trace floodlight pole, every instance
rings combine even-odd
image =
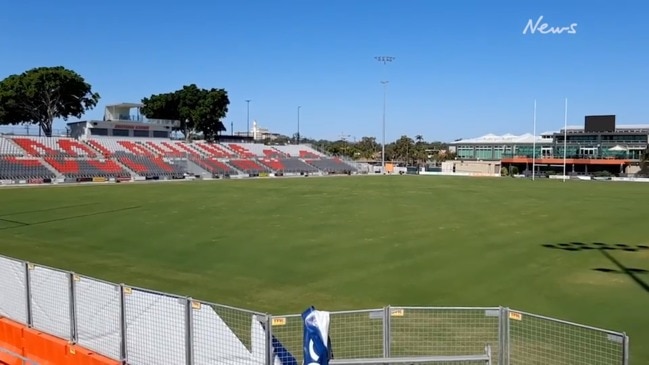
[[[569,99],[565,98],[564,113],[564,138],[563,159],[563,182],[567,181],[566,180],[566,166],[567,158],[566,160],[567,150],[567,130],[568,108],[568,100]]]
[[[387,93],[387,87],[389,82],[388,80],[384,80],[380,82],[383,84],[383,102],[382,125],[382,172],[385,173],[385,145],[386,123],[386,115]],[[396,58],[389,56],[376,56],[375,59],[379,62],[383,64],[383,68],[384,78],[386,73],[387,63],[391,62]]]
[[[246,99],[248,100],[245,100],[247,104],[247,128],[246,137],[249,137],[250,129],[250,99]]]
[[[533,144],[532,165],[532,178],[533,182],[535,180],[536,160],[536,136],[537,108],[537,104],[535,99],[534,101],[534,105],[533,126]]]
[[[296,144],[300,145],[300,112],[301,106],[298,106],[297,109],[297,142]]]

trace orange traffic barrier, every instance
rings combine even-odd
[[[21,365],[23,364],[22,359],[21,359],[19,354],[16,353],[12,354],[13,353],[3,351],[3,349],[0,349],[0,365]],[[0,342],[0,347],[6,348],[4,343]]]
[[[8,352],[0,352],[0,365],[18,365],[22,364],[22,359],[11,354],[12,353],[36,362],[40,365],[120,365],[119,361],[95,353],[83,347],[68,343],[67,341],[31,328],[5,318],[0,318],[0,347],[8,350]]]
[[[26,328],[23,331],[23,356],[33,360],[37,362],[41,365],[46,365],[65,364],[66,358],[67,341],[61,339],[41,332],[34,329]]]
[[[23,329],[21,325],[12,321],[7,320],[3,318],[0,318],[0,342],[4,343],[3,348],[8,350],[17,354],[22,354],[23,339],[22,330]]]

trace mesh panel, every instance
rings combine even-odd
[[[475,355],[485,353],[485,345],[491,345],[493,357],[496,361],[498,357],[497,353],[499,341],[499,308],[391,308],[390,319],[390,355],[398,357],[405,356],[420,356],[427,355],[450,356]]]
[[[79,344],[106,356],[116,359],[120,359],[121,328],[120,330],[120,291],[119,285],[108,283],[85,277],[75,276],[75,282],[77,339]]]
[[[264,364],[266,357],[266,338],[264,325],[262,324],[263,316],[250,311],[203,302],[194,301],[192,305],[193,341],[195,364]]]
[[[330,326],[329,330],[331,339],[334,358],[343,358],[347,359],[362,358],[374,358],[383,357],[383,309],[376,310],[351,311],[347,312],[332,312],[330,316]]]
[[[70,340],[71,329],[70,308],[70,273],[37,266],[32,266],[30,272],[31,300],[31,306],[33,321],[33,326],[38,329],[44,331],[61,338]]]
[[[183,364],[186,360],[186,299],[142,290],[125,288],[126,341],[128,363],[132,365],[167,364]]]
[[[0,316],[5,316],[21,323],[27,323],[27,292],[25,268],[24,262],[16,260],[0,257]]]
[[[624,354],[624,340],[623,335],[573,324],[541,316],[520,312],[509,311],[509,356],[511,364],[536,365],[546,364],[561,365],[614,365],[623,364]]]
[[[300,315],[294,314],[293,315],[283,316],[273,316],[271,319],[272,333],[275,339],[297,360],[298,364],[303,364],[303,322]]]

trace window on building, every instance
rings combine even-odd
[[[129,132],[129,130],[125,129],[113,129],[112,131],[112,135],[114,136],[127,137],[130,135]]]
[[[104,128],[90,128],[90,133],[91,135],[102,136],[108,136],[108,129]]]
[[[149,131],[147,130],[134,130],[133,132],[134,137],[149,137]]]
[[[153,131],[153,137],[158,138],[169,138],[169,132],[165,131]]]

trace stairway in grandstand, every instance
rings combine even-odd
[[[199,141],[190,143],[175,140],[148,138],[139,139],[110,137],[101,137],[85,140],[62,138],[5,136],[0,138],[0,180],[50,181],[56,179],[67,181],[89,181],[138,178],[151,179],[181,179],[187,173],[207,177],[278,175],[353,172],[355,168],[341,160],[327,156],[305,145],[268,146],[250,143],[210,143]]]

